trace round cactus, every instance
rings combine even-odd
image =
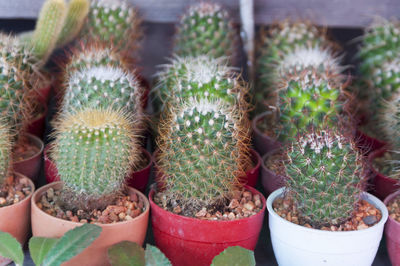
[[[384,102],[383,107],[379,116],[379,130],[383,136],[383,139],[389,143],[392,149],[396,150],[400,150],[400,92],[395,93],[389,100]]]
[[[221,101],[211,101],[203,99],[191,99],[173,107],[168,118],[161,122],[158,142],[160,151],[157,164],[165,175],[165,183],[167,194],[173,199],[181,201],[183,209],[191,209],[198,212],[202,207],[209,206],[224,199],[238,183],[238,177],[243,176],[245,170],[251,163],[248,151],[248,126],[243,126],[241,112]]]
[[[12,154],[12,138],[10,134],[10,128],[7,122],[3,121],[0,121],[0,188],[4,182],[4,181],[8,176],[10,167],[10,163]]]
[[[83,37],[91,40],[103,42],[107,44],[111,44],[120,50],[130,51],[131,50],[137,48],[139,38],[141,37],[140,22],[136,10],[125,0],[91,0],[91,6],[88,17],[88,22]]]
[[[301,216],[310,224],[317,227],[335,225],[339,225],[350,218],[358,203],[365,184],[365,178],[363,175],[363,168],[362,155],[357,152],[355,144],[351,140],[351,138],[346,138],[338,132],[330,129],[323,130],[312,130],[308,133],[298,137],[298,142],[293,142],[287,152],[288,162],[285,163],[286,173],[288,177],[286,183],[287,190],[293,197]]]
[[[129,114],[109,109],[94,109],[86,108],[74,114],[64,114],[56,124],[55,139],[51,153],[61,179],[64,184],[62,193],[63,203],[67,208],[88,210],[100,209],[112,203],[124,186],[125,177],[136,162],[140,149],[136,139],[134,128]]]
[[[177,55],[182,56],[192,56],[207,55],[213,58],[225,57],[232,63],[236,54],[237,44],[237,31],[233,28],[233,24],[229,17],[228,12],[222,8],[219,4],[213,3],[201,2],[190,7],[180,20],[175,38],[175,44],[174,48]]]

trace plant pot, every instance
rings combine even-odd
[[[226,248],[230,246],[240,246],[252,250],[255,248],[262,225],[265,211],[265,198],[258,191],[251,187],[247,186],[245,187],[252,192],[260,194],[263,202],[263,207],[261,211],[251,217],[230,221],[214,221],[204,220],[177,215],[163,209],[153,202],[155,191],[151,190],[149,196],[152,213],[151,221],[156,244],[167,257],[169,258],[173,265],[210,265],[212,259]]]
[[[280,188],[271,194],[267,200],[267,206],[269,214],[269,225],[274,253],[277,260],[278,264],[283,266],[288,265],[330,265],[334,266],[341,265],[354,265],[361,266],[366,265],[370,266],[375,258],[382,236],[384,225],[388,217],[388,212],[386,206],[377,198],[366,192],[362,195],[363,199],[372,204],[382,212],[382,219],[375,225],[364,230],[336,232],[320,230],[309,228],[292,223],[281,217],[273,210],[272,205],[275,199],[281,196],[284,192],[284,188]]]
[[[400,265],[400,223],[396,221],[396,220],[389,216],[388,220],[385,227],[386,244],[390,260],[392,264],[393,265]],[[391,200],[392,200],[399,195],[400,195],[400,190],[397,191],[387,196],[384,201],[385,205],[387,206]]]
[[[127,184],[131,187],[135,188],[143,192],[145,191],[149,179],[152,163],[152,157],[150,153],[142,147],[142,151],[148,161],[148,163],[145,167],[138,171],[132,173],[126,180]],[[44,163],[45,175],[47,183],[51,183],[56,181],[60,181],[60,178],[58,174],[58,171],[54,162],[48,157],[49,145],[44,150]]]
[[[34,194],[35,187],[33,183],[30,179],[23,175],[18,172],[13,173],[21,178],[26,178],[30,185],[32,189],[32,193],[27,197],[20,202],[16,204],[11,205],[4,207],[0,207],[0,231],[9,233],[13,236],[23,245],[24,245],[29,236],[30,228],[30,213],[31,199],[33,192]],[[12,261],[0,256],[0,266],[8,265]]]
[[[284,186],[285,177],[275,173],[275,172],[269,169],[265,164],[266,158],[274,154],[275,151],[272,151],[268,152],[262,157],[261,162],[261,181],[267,196],[268,195],[270,194],[274,191]]]
[[[357,146],[364,155],[369,155],[370,153],[382,148],[386,146],[386,142],[377,139],[367,135],[359,129],[356,129],[355,136],[355,138]]]
[[[50,85],[37,89],[36,92],[38,95],[40,101],[45,105],[47,105],[48,100],[51,92],[52,86]]]
[[[382,200],[384,199],[390,194],[394,192],[399,189],[399,180],[398,180],[388,177],[381,173],[376,169],[375,168],[373,164],[374,159],[377,158],[382,157],[387,150],[384,148],[377,150],[369,154],[368,158],[368,162],[371,173],[371,177],[370,177],[373,185],[373,189],[372,193]]]
[[[30,157],[19,160],[13,162],[13,169],[14,171],[26,176],[35,182],[36,182],[41,166],[43,150],[44,150],[44,143],[38,137],[28,133],[25,133],[30,143],[34,145],[38,150],[36,153],[31,156]]]
[[[48,110],[47,105],[43,105],[43,109],[44,108],[43,112],[39,115],[33,120],[28,124],[27,128],[27,132],[36,136],[40,138],[43,138],[45,126],[45,121]]]
[[[259,121],[263,119],[267,116],[268,116],[272,115],[270,111],[266,111],[256,116],[255,117],[252,121],[253,141],[254,146],[256,151],[262,156],[266,153],[277,149],[281,147],[281,143],[265,134],[259,129],[257,125]]]
[[[144,241],[147,229],[149,213],[149,203],[145,196],[140,192],[132,188],[129,188],[129,193],[136,192],[144,200],[146,209],[143,213],[129,221],[119,222],[111,224],[98,224],[102,229],[100,236],[86,249],[83,252],[67,262],[62,264],[63,266],[72,265],[98,266],[105,265],[110,265],[107,258],[107,249],[112,245],[122,241],[128,241],[135,242],[142,246]],[[31,200],[32,207],[31,211],[32,221],[32,230],[33,236],[57,238],[62,236],[69,230],[81,225],[81,223],[73,222],[54,217],[42,211],[36,204],[44,193],[50,188],[59,189],[62,187],[62,182],[54,182],[41,188],[35,192]]]

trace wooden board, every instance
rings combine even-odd
[[[255,0],[255,20],[257,24],[269,24],[274,21],[288,17],[295,18],[309,18],[316,23],[322,25],[342,27],[361,27],[369,24],[374,16],[392,17],[396,17],[400,18],[400,0]],[[128,0],[138,7],[145,21],[162,23],[171,22],[176,22],[182,13],[190,3],[198,2],[198,0]],[[44,0],[0,0],[0,18],[36,18],[40,8]],[[239,21],[238,0],[217,0],[222,4],[229,8],[236,21]]]

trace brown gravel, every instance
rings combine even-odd
[[[31,157],[39,152],[39,148],[35,145],[30,142],[29,139],[24,137],[19,140],[13,151],[13,161],[20,161]]]
[[[389,212],[389,216],[398,222],[400,222],[400,195],[399,195],[390,202],[389,203],[387,207]]]
[[[4,185],[0,185],[0,207],[3,207],[18,203],[24,199],[32,193],[32,189],[29,184],[27,179],[22,179],[17,177],[11,176],[9,176],[5,181]]]
[[[60,194],[60,190],[54,190],[53,188],[49,188],[37,204],[38,207],[48,214],[58,218],[81,223],[96,223],[107,224],[131,220],[132,219],[138,216],[145,211],[145,205],[142,198],[136,194],[129,196],[120,196],[113,205],[109,205],[103,210],[94,210],[89,213],[82,210],[75,211],[62,209],[57,202]]]
[[[257,214],[261,210],[263,206],[260,194],[253,194],[252,192],[245,190],[237,190],[232,193],[232,199],[225,202],[224,206],[217,208],[215,206],[207,208],[208,207],[203,207],[192,216],[199,219],[212,220],[233,220],[245,218]],[[188,216],[183,214],[182,210],[182,206],[176,204],[171,204],[171,202],[165,202],[165,198],[162,192],[155,193],[154,202],[162,208],[173,213],[181,215]]]
[[[299,213],[292,199],[288,195],[284,198],[278,198],[273,202],[273,206],[274,210],[278,215],[287,220],[293,223],[307,227],[317,229],[329,231],[349,231],[360,230],[368,228],[374,225],[379,222],[382,216],[380,211],[372,205],[365,200],[361,200],[358,208],[355,212],[352,218],[344,223],[338,226],[333,225],[329,226],[317,227],[311,225],[304,220]]]
[[[284,169],[285,169],[283,160],[283,156],[282,151],[279,151],[266,158],[264,163],[267,168],[278,175],[285,176]]]

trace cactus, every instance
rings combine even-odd
[[[155,89],[159,99],[165,104],[175,101],[195,97],[216,100],[220,99],[231,104],[241,103],[242,105],[246,105],[245,98],[248,89],[240,85],[237,77],[232,68],[227,66],[223,58],[214,59],[204,55],[195,57],[175,57],[168,66],[167,64],[162,71],[158,73],[158,78],[159,82]]]
[[[141,103],[143,91],[134,75],[118,67],[100,66],[96,66],[74,72],[66,83],[66,90],[61,109],[65,112],[71,111],[85,107],[105,107],[112,106],[118,109],[123,108],[139,115],[142,113],[142,105]]]
[[[204,99],[189,99],[188,101],[172,106],[168,117],[161,121],[159,130],[160,134],[157,140],[160,151],[158,161],[159,169],[166,175],[165,184],[167,193],[172,199],[180,201],[183,212],[196,211],[188,215],[193,215],[203,207],[212,205],[222,201],[238,183],[238,177],[243,176],[245,169],[251,163],[248,154],[248,126],[242,124],[243,114],[235,107],[220,101],[211,101]]]
[[[85,21],[88,14],[90,5],[89,0],[71,0],[68,4],[68,9],[66,17],[61,31],[57,41],[57,47],[61,47],[70,42],[79,34],[83,26]]]
[[[287,152],[287,157],[288,161],[285,164],[285,170],[288,177],[286,182],[286,186],[289,193],[293,198],[302,217],[310,224],[316,227],[335,225],[339,225],[350,218],[360,199],[361,193],[365,186],[365,178],[363,174],[363,166],[362,155],[357,152],[355,144],[351,139],[344,136],[337,131],[326,128],[322,130],[311,130],[307,133],[298,137],[298,142],[293,142]]]
[[[380,131],[383,136],[383,139],[389,143],[392,149],[396,150],[400,150],[400,92],[395,93],[390,99],[383,104],[383,107],[379,116],[379,126],[378,130]]]
[[[8,175],[9,171],[12,152],[12,138],[10,134],[10,128],[7,122],[3,121],[0,121],[0,189]]]
[[[174,48],[177,55],[184,57],[185,56],[192,56],[207,55],[213,58],[226,57],[232,63],[236,54],[237,44],[237,33],[233,27],[233,22],[229,19],[228,12],[222,8],[219,4],[212,3],[201,2],[190,7],[186,13],[183,16],[177,29]]]
[[[125,112],[108,109],[96,109],[86,108],[74,114],[63,114],[56,123],[55,139],[53,149],[51,153],[61,179],[64,185],[61,195],[63,205],[71,209],[80,209],[87,210],[100,209],[112,203],[119,193],[123,190],[125,177],[136,161],[140,150],[133,125],[132,116]]]
[[[136,10],[125,0],[92,0],[88,18],[88,22],[84,32],[88,39],[103,42],[107,44],[111,44],[120,50],[129,51],[137,48],[138,42],[142,34],[140,30],[140,22]]]

